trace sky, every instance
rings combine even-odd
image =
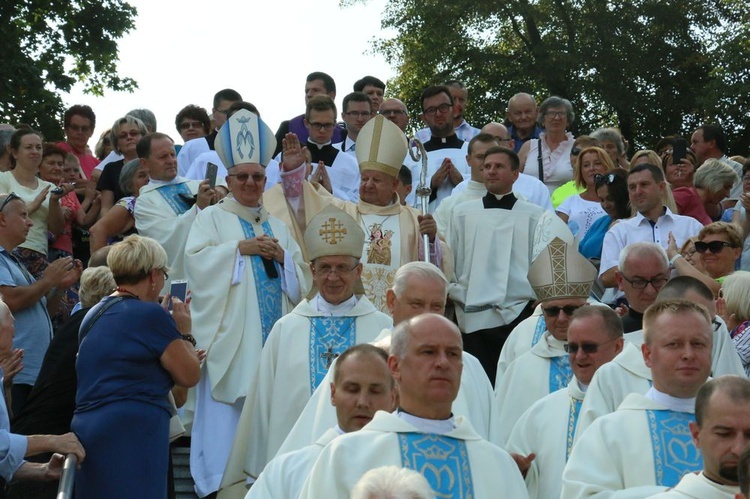
[[[380,19],[387,0],[367,0],[366,4],[341,8],[338,0],[285,0],[281,1],[229,0],[165,2],[150,0],[128,0],[138,11],[135,28],[119,41],[119,75],[136,79],[140,87],[133,93],[106,91],[104,97],[94,97],[83,93],[83,85],[77,85],[70,94],[62,94],[65,105],[89,104],[97,114],[97,126],[89,145],[93,149],[100,134],[133,108],[148,108],[156,114],[158,130],[171,135],[178,144],[181,140],[174,126],[174,118],[179,110],[189,104],[201,105],[210,113],[214,93],[224,88],[232,88],[258,107],[264,121],[275,131],[281,121],[304,113],[304,87],[306,75],[314,71],[323,71],[332,76],[337,84],[336,102],[340,112],[341,101],[357,79],[369,74],[386,81],[395,74],[381,54],[373,54],[372,40],[390,35],[380,29]]]

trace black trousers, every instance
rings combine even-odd
[[[462,334],[464,351],[472,354],[479,360],[494,388],[497,369],[497,365],[502,348],[506,340],[514,328],[533,313],[534,309],[533,305],[533,301],[530,301],[520,314],[509,324],[486,329],[478,330],[469,334]]]

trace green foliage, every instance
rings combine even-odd
[[[533,93],[540,101],[552,94],[570,98],[579,117],[572,128],[576,136],[602,126],[618,126],[636,146],[653,146],[660,136],[677,132],[687,135],[700,123],[718,121],[726,128],[732,152],[747,153],[750,143],[747,118],[750,113],[750,77],[747,62],[750,51],[750,3],[737,0],[683,0],[675,3],[658,0],[510,0],[498,3],[485,0],[388,0],[381,26],[398,32],[394,38],[375,41],[375,49],[398,69],[398,76],[389,82],[388,94],[400,96],[416,116],[419,92],[427,85],[455,78],[465,82],[471,97],[466,119],[475,124],[503,120],[508,97],[519,91]],[[345,0],[343,6],[358,0]]]
[[[62,138],[61,122],[64,110],[62,100],[58,92],[68,92],[77,81],[83,83],[87,93],[101,96],[106,88],[120,91],[131,91],[138,87],[134,80],[117,76],[118,55],[117,40],[134,28],[136,9],[123,0],[13,0],[0,2],[0,47],[0,66],[3,76],[0,80],[0,122],[29,124],[41,130],[49,140]]]

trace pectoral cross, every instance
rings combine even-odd
[[[343,235],[347,234],[347,229],[343,227],[343,223],[331,217],[328,221],[324,222],[318,234],[323,237],[323,240],[327,243],[334,245],[343,239]]]
[[[330,369],[332,363],[334,359],[335,359],[340,355],[333,352],[332,347],[329,346],[326,352],[322,353],[320,356],[321,358],[326,360],[326,369]]]

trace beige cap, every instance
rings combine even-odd
[[[398,126],[386,119],[381,114],[367,122],[358,134],[355,151],[360,170],[374,170],[383,172],[392,177],[397,177],[407,154],[407,140],[405,135]]]
[[[533,263],[528,273],[528,279],[540,302],[568,298],[588,298],[597,275],[596,267],[575,249],[556,236],[538,256]]]
[[[355,219],[345,212],[332,205],[328,205],[310,220],[305,231],[304,240],[307,250],[308,256],[311,261],[324,256],[350,256],[358,258],[362,257],[365,233]]]

